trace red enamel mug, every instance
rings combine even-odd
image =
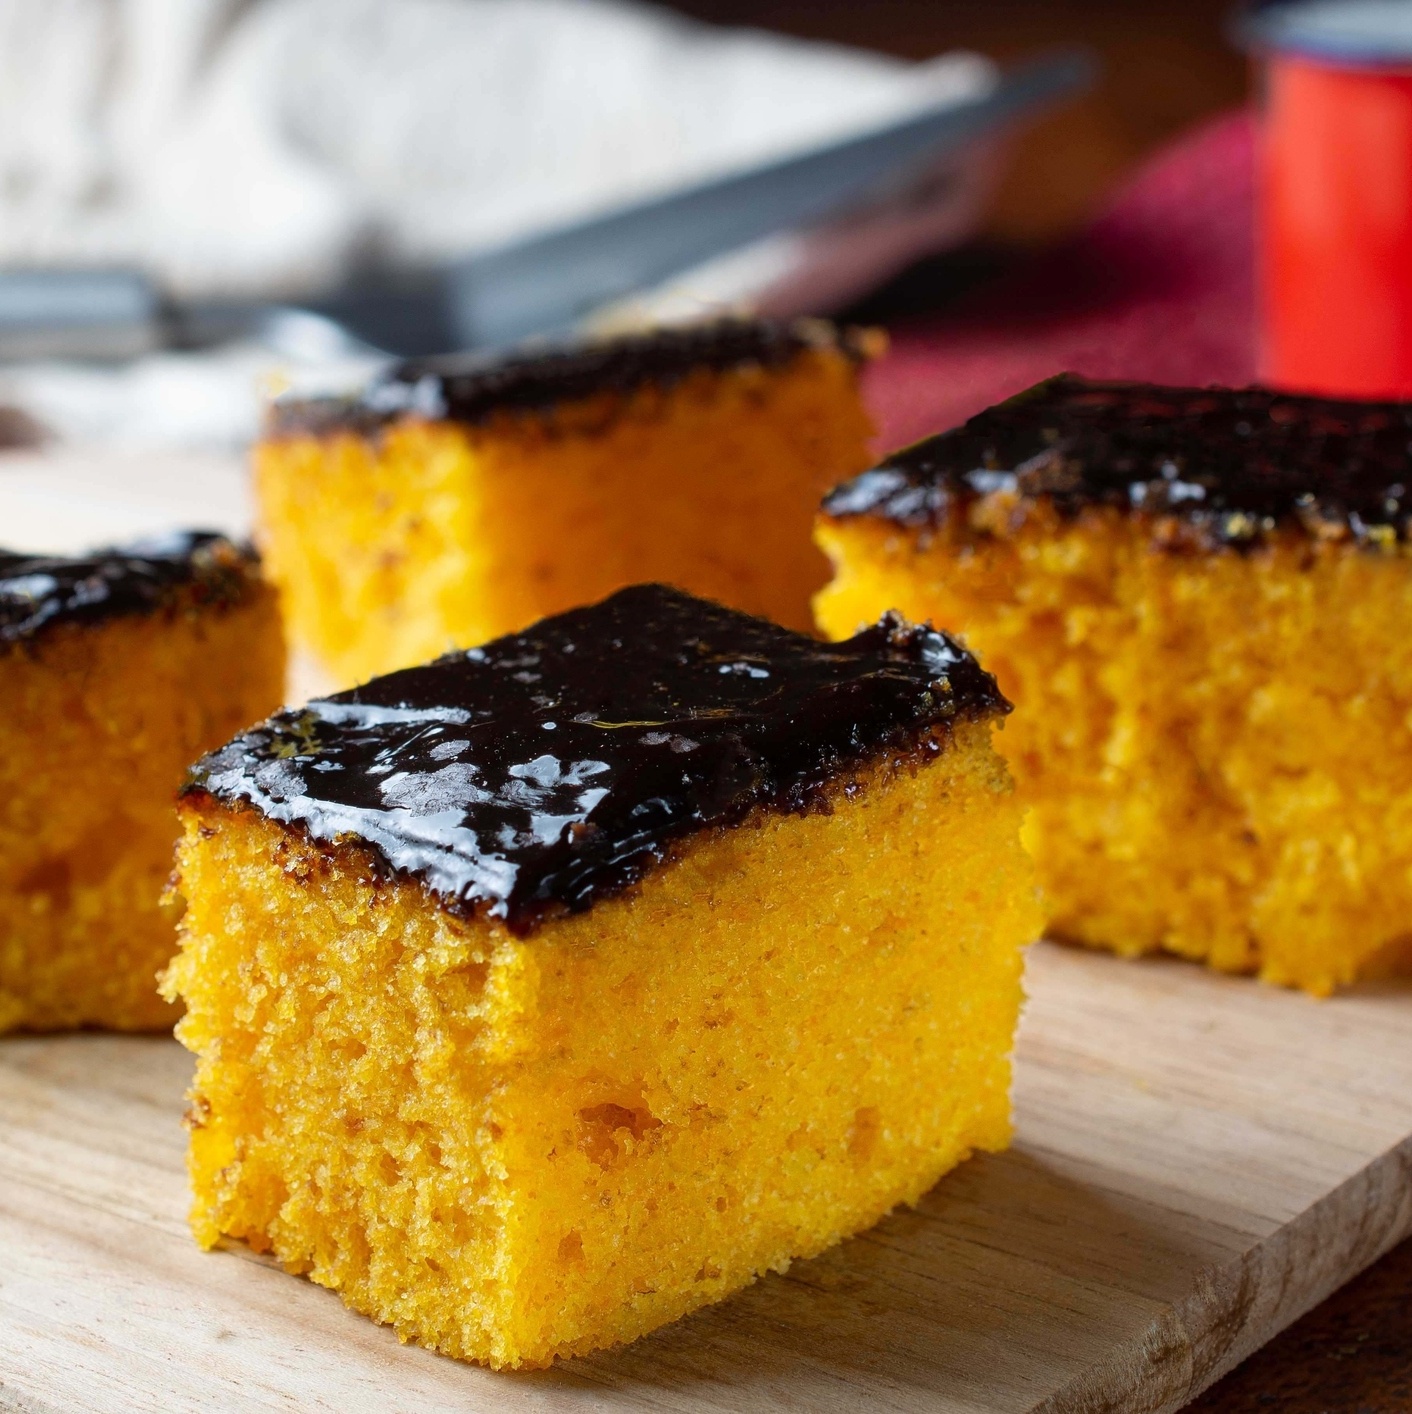
[[[1286,0],[1247,12],[1240,25],[1241,37],[1263,65],[1263,115],[1259,147],[1257,246],[1260,286],[1260,370],[1263,381],[1295,390],[1355,398],[1412,398],[1412,0]]]

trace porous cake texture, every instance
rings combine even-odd
[[[975,1149],[1002,1149],[1009,1139],[1009,1057],[1020,998],[1021,949],[1037,921],[1010,781],[989,737],[1005,706],[990,677],[946,636],[890,618],[833,647],[662,587],[647,586],[272,719],[204,760],[185,791],[177,886],[186,903],[182,949],[166,984],[188,1007],[178,1035],[198,1056],[190,1115],[194,1231],[203,1244],[240,1237],[416,1342],[497,1367],[531,1365],[631,1339],[861,1229],[922,1192]]]
[[[842,637],[885,605],[948,625],[982,656],[1018,709],[1002,745],[1030,811],[1027,826],[1052,934],[1130,955],[1161,948],[1316,993],[1408,963],[1412,921],[1412,647],[1401,627],[1412,613],[1408,528],[1412,407],[1334,402],[1261,390],[1189,389],[1087,381],[1069,376],[1054,379],[950,432],[900,452],[829,496],[816,532],[837,573],[816,602],[821,628]]]
[[[810,598],[829,573],[809,534],[817,499],[831,486],[868,466],[870,426],[858,393],[858,368],[877,339],[811,322],[784,324],[731,321],[525,354],[498,361],[446,360],[405,364],[354,399],[279,403],[254,458],[263,547],[281,593],[291,636],[342,683],[357,681],[502,635],[635,582],[659,579],[801,630],[811,627]]]
[[[0,699],[4,704],[4,750],[0,752],[0,1031],[98,1026],[127,1030],[170,1027],[178,1011],[156,993],[156,977],[175,951],[174,919],[159,906],[178,829],[172,800],[191,761],[279,703],[285,662],[275,600],[250,553],[215,535],[188,534],[77,559],[0,554]]]

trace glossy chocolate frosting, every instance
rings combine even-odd
[[[720,371],[751,365],[780,366],[811,349],[832,349],[858,360],[868,355],[872,336],[860,331],[843,331],[816,319],[784,322],[731,319],[565,346],[548,346],[497,357],[466,355],[404,361],[369,384],[357,397],[279,401],[270,409],[269,432],[274,436],[346,430],[368,432],[404,416],[477,425],[502,412],[544,413],[560,405],[607,392],[626,393],[647,385],[668,386],[701,369]]]
[[[868,515],[911,526],[937,526],[978,497],[1001,493],[1023,502],[1043,499],[1068,516],[1097,503],[1180,525],[1211,544],[1249,546],[1284,525],[1324,537],[1379,541],[1407,538],[1412,507],[1412,404],[1335,401],[1262,389],[1180,388],[1137,383],[1095,382],[1063,374],[976,416],[960,428],[908,447],[828,495],[823,510],[834,518]]]
[[[889,616],[847,642],[828,645],[658,584],[627,588],[596,605],[546,619],[530,629],[278,714],[198,763],[185,789],[254,808],[321,841],[357,840],[394,871],[421,880],[445,905],[462,912],[484,910],[525,934],[549,912],[581,909],[639,879],[683,835],[739,821],[757,807],[796,812],[824,805],[829,785],[885,751],[934,756],[950,723],[1009,711],[991,676],[948,636]]]
[[[227,605],[245,597],[259,564],[252,549],[236,545],[215,532],[184,531],[78,557],[22,555],[0,549],[0,642],[13,643],[30,639],[52,626],[64,623],[89,623],[111,617],[152,612],[181,601]]]

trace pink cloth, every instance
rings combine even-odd
[[[1252,240],[1254,123],[1248,112],[1215,121],[1172,145],[1151,162],[1087,231],[989,289],[936,317],[893,328],[891,350],[868,374],[867,397],[879,425],[878,450],[888,450],[954,425],[998,400],[1059,371],[1185,384],[1245,384],[1255,378],[1254,289]]]

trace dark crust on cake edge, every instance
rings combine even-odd
[[[863,518],[922,533],[950,528],[978,537],[1017,532],[1037,506],[1070,523],[1093,511],[1116,513],[1145,532],[1156,548],[1178,551],[1250,551],[1287,534],[1315,544],[1350,543],[1381,549],[1412,538],[1412,403],[1360,403],[1278,392],[1267,388],[1173,387],[1059,374],[987,409],[956,429],[910,444],[828,493],[820,506],[820,518],[837,522]],[[974,467],[980,450],[1005,438],[1007,417],[1019,421],[1055,394],[1131,401],[1179,404],[1198,415],[1225,412],[1227,420],[1264,417],[1288,433],[1314,470],[1281,472],[1279,432],[1268,434],[1263,447],[1275,474],[1261,476],[1259,440],[1239,448],[1223,428],[1174,440],[1171,467],[1156,475],[1084,464],[1080,454],[1066,462],[1036,439],[1028,444],[1033,464],[1004,465],[1014,458],[992,457]],[[1320,476],[1316,458],[1330,437],[1369,444],[1328,456]],[[1156,434],[1142,451],[1150,455],[1165,444]],[[980,518],[968,513],[984,504]]]
[[[412,420],[479,426],[502,414],[545,415],[557,408],[604,394],[626,395],[647,387],[670,388],[698,371],[722,372],[753,365],[778,368],[811,351],[835,352],[857,364],[877,355],[883,339],[876,331],[836,327],[820,320],[773,321],[728,319],[704,325],[673,327],[581,344],[515,351],[492,360],[467,356],[403,361],[355,396],[278,400],[266,410],[265,440],[348,435],[368,437],[398,422]]]
[[[241,733],[193,766],[185,789],[247,799],[278,821],[308,820],[321,840],[356,835],[378,848],[390,865],[425,877],[438,892],[475,908],[484,902],[515,931],[560,902],[577,912],[636,876],[671,840],[743,818],[756,803],[787,811],[806,809],[826,784],[882,750],[901,748],[937,724],[1003,715],[1011,709],[993,679],[955,639],[890,613],[842,643],[823,643],[661,584],[623,589],[599,603],[551,617],[523,631],[277,714]]]
[[[274,594],[261,572],[261,561],[253,546],[213,532],[182,532],[185,545],[157,554],[144,542],[81,556],[29,556],[0,551],[0,585],[41,577],[54,581],[49,591],[36,586],[32,596],[7,598],[0,592],[0,651],[37,645],[58,629],[84,630],[117,619],[196,611],[222,612],[253,602],[261,593]]]
[[[906,733],[907,739],[887,744],[861,759],[845,764],[804,803],[792,806],[776,801],[755,803],[737,819],[718,822],[670,839],[660,857],[646,854],[633,874],[594,896],[593,905],[632,897],[652,875],[677,864],[696,849],[736,831],[757,828],[780,816],[831,815],[838,803],[852,803],[868,791],[904,771],[913,774],[943,759],[959,726],[973,726],[988,722],[1000,724],[1013,707],[1005,699],[990,713],[975,712]],[[333,841],[317,839],[302,821],[277,821],[249,800],[225,798],[189,781],[178,793],[175,806],[180,816],[240,815],[249,812],[280,834],[297,838],[325,862],[356,860],[379,885],[395,884],[418,889],[427,904],[459,920],[502,930],[521,941],[533,937],[547,926],[591,910],[574,910],[561,903],[544,906],[530,917],[518,921],[492,915],[490,900],[467,900],[441,892],[415,871],[394,867],[373,844],[352,834]]]
[[[164,601],[144,610],[121,612],[89,620],[64,619],[45,624],[35,633],[9,640],[0,637],[0,660],[22,654],[33,661],[41,661],[72,635],[83,635],[121,623],[161,621],[157,632],[164,632],[166,625],[195,614],[222,617],[243,612],[264,610],[278,616],[278,597],[274,586],[261,577],[254,577],[240,594],[218,599],[202,597],[193,591],[191,585],[177,587]]]

